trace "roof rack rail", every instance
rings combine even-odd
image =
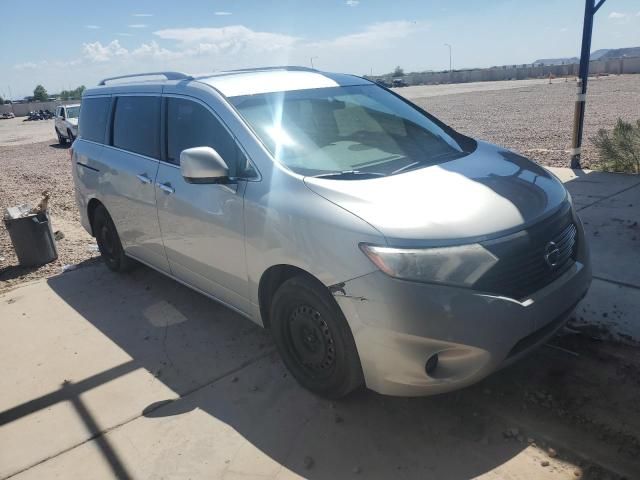
[[[308,67],[302,66],[288,65],[283,66],[272,66],[262,67],[246,68],[234,70],[230,70],[227,72],[248,72],[255,71],[276,70],[301,71],[306,71],[317,72],[318,70]]]
[[[150,76],[164,76],[168,80],[189,80],[194,78],[182,72],[165,71],[167,72],[154,72],[135,74],[131,74],[125,75],[106,78],[100,81],[98,85],[102,86],[106,85],[106,82],[122,79],[129,78],[141,77]]]
[[[288,71],[299,71],[318,72],[318,70],[313,68],[301,66],[269,66],[267,67],[259,67],[245,68],[230,70],[223,70],[215,72],[204,74],[198,75],[197,79],[198,78],[202,78],[222,76],[233,75],[233,74],[254,72],[269,71],[283,70]]]

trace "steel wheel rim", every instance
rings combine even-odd
[[[290,313],[286,326],[286,333],[290,352],[304,372],[315,379],[330,377],[335,369],[336,359],[335,341],[331,330],[319,311],[308,305],[299,305]]]

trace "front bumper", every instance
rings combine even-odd
[[[346,282],[342,288],[334,290],[334,295],[351,327],[359,354],[367,387],[382,394],[409,396],[436,394],[460,388],[478,381],[494,371],[514,361],[544,342],[562,327],[588,289],[591,281],[591,271],[588,253],[582,237],[576,262],[560,277],[525,300],[517,300],[455,287],[404,281],[392,278],[381,272],[375,272]],[[427,359],[438,353],[438,365],[429,376],[424,369]]]

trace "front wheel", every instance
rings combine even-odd
[[[75,138],[73,135],[72,131],[69,128],[67,132],[68,134],[68,141],[71,145],[74,142]]]
[[[297,276],[286,281],[276,292],[271,307],[271,331],[280,354],[286,366],[302,386],[321,396],[329,398],[340,398],[360,387],[364,383],[361,365],[352,334],[348,324],[337,304],[323,285],[305,276]]]
[[[126,256],[113,221],[105,207],[99,204],[94,212],[92,226],[93,230],[100,253],[108,268],[116,272],[125,272],[130,270],[136,264],[133,260]]]
[[[67,143],[65,138],[61,135],[57,128],[55,129],[58,141],[58,142],[60,145],[64,145]]]

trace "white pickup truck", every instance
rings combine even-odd
[[[72,105],[62,105],[57,107],[55,111],[55,131],[60,144],[73,143],[78,134],[78,119],[80,108],[80,104],[74,104]]]

